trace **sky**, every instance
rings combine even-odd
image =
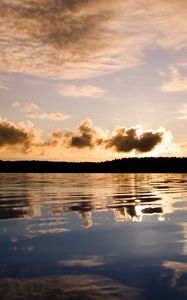
[[[182,0],[19,0],[1,0],[0,6],[0,157],[4,160],[33,160],[76,161],[100,161],[126,157],[163,156],[187,156],[187,1]]]

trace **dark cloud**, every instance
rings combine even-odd
[[[74,131],[69,131],[53,133],[51,137],[51,142],[57,142],[59,138],[62,140],[62,145],[69,148],[72,147],[81,149],[82,148],[92,148],[100,146],[108,149],[111,148],[118,152],[131,152],[132,150],[136,150],[141,153],[148,152],[152,150],[163,141],[164,131],[145,131],[140,134],[138,133],[138,129],[140,130],[140,128],[135,128],[126,129],[122,127],[117,129],[111,137],[106,137],[102,129],[94,127],[90,120],[86,120]]]
[[[16,146],[21,148],[23,152],[24,152],[28,151],[34,138],[35,138],[35,135],[33,131],[28,131],[23,128],[19,127],[12,123],[6,120],[2,120],[1,122],[0,120],[0,148],[8,146]]]
[[[65,137],[66,135],[67,141],[67,147],[85,148],[87,147],[92,148],[102,143],[102,139],[97,131],[93,126],[91,121],[89,120],[85,120],[78,128],[76,131],[72,132],[66,132]]]
[[[159,132],[147,131],[144,132],[140,135],[137,134],[137,128],[133,128],[127,129],[123,128],[119,128],[112,137],[105,141],[106,147],[107,148],[113,148],[118,152],[129,152],[133,150],[137,150],[137,151],[142,153],[144,152],[148,152],[154,149],[157,145],[161,143],[163,139],[163,132]]]
[[[45,153],[49,150],[60,148],[64,149],[67,148],[86,149],[86,148],[91,150],[99,147],[105,149],[111,149],[117,152],[126,153],[136,150],[137,152],[144,153],[151,151],[158,145],[164,141],[166,133],[164,129],[159,131],[142,131],[140,127],[126,129],[123,127],[116,129],[112,135],[108,136],[101,128],[93,126],[91,120],[86,119],[74,130],[57,130],[50,133],[48,138],[44,139],[40,138],[40,132],[32,128],[28,129],[25,123],[20,126],[16,125],[6,120],[0,120],[0,148],[6,149],[6,147],[16,148],[22,152],[27,152],[31,151],[34,153]]]
[[[127,129],[123,127],[116,129],[113,135],[108,137],[101,128],[94,127],[90,119],[86,119],[88,120],[83,121],[77,129],[70,131],[56,131],[52,132],[49,139],[44,142],[41,146],[46,147],[54,147],[58,145],[67,148],[75,148],[79,149],[88,148],[92,149],[98,147],[102,147],[108,149],[112,149],[118,152],[122,152],[127,153],[135,150],[141,153],[145,153],[152,150],[163,141],[164,137],[164,130],[156,131],[149,130],[144,132],[139,127]],[[142,131],[139,135],[138,130]]]

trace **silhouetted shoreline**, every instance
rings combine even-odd
[[[118,159],[110,161],[100,162],[62,162],[40,161],[0,161],[0,172],[25,173],[187,173],[187,158],[162,158],[164,157],[155,158],[149,157],[151,158],[128,158]]]

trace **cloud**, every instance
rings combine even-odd
[[[84,121],[83,121],[78,128],[74,131],[66,131],[64,134],[65,143],[67,147],[84,148],[94,148],[94,147],[99,145],[102,143],[103,139],[101,135],[102,130],[94,127],[93,126],[92,122],[88,119]]]
[[[31,101],[24,104],[23,105],[20,101],[16,101],[12,103],[12,107],[14,108],[18,108],[23,112],[27,113],[31,113],[31,112],[40,110],[40,107],[35,103]]]
[[[163,152],[162,156],[171,157],[175,157],[173,156],[180,157],[187,157],[187,143],[183,142],[185,143],[176,142],[178,143],[172,142],[171,143],[171,139],[169,144],[168,142],[168,146],[165,152]]]
[[[141,127],[126,129],[123,127],[119,128],[117,128],[112,137],[105,141],[107,149],[108,148],[113,148],[118,152],[130,152],[133,150],[137,150],[137,151],[142,153],[144,152],[148,152],[152,150],[158,145],[162,142],[164,133],[161,131],[154,132],[153,130],[141,132],[140,134],[137,132],[141,130]]]
[[[9,72],[27,73],[47,77],[64,79],[85,78],[97,76],[136,66],[142,63],[145,51],[154,48],[169,48],[178,50],[187,46],[187,3],[183,0],[164,1],[160,0],[144,0],[140,1],[122,0],[117,0],[109,5],[107,0],[79,0],[75,1],[67,0],[40,0],[36,1],[24,0],[1,0],[0,7],[1,31],[0,29],[1,46],[0,69]]]
[[[108,135],[102,128],[98,127],[94,127],[91,120],[87,119],[80,124],[77,129],[73,130],[61,131],[56,131],[52,132],[49,139],[44,142],[43,146],[51,146],[53,147],[59,145],[63,146],[64,148],[85,149],[90,149],[90,150],[99,148],[111,150],[117,153],[129,153],[134,150],[140,153],[146,153],[151,151],[161,144],[168,144],[168,136],[170,136],[163,128],[157,131],[143,131],[140,126],[133,128],[127,129],[123,127],[118,128],[111,134],[113,135]]]
[[[177,116],[177,119],[183,120],[187,120],[187,104],[183,104],[181,109],[179,111],[178,109],[179,116]]]
[[[59,266],[66,266],[73,267],[77,266],[82,267],[95,267],[100,266],[105,264],[102,258],[103,257],[98,256],[94,255],[96,256],[89,256],[82,259],[81,258],[77,259],[72,259],[60,261],[57,262],[58,267]]]
[[[141,127],[127,129],[123,127],[117,128],[111,136],[107,136],[105,132],[100,128],[94,127],[91,121],[88,119],[81,123],[79,127],[74,131],[67,131],[58,133],[58,137],[64,139],[64,145],[69,148],[79,148],[77,149],[101,147],[108,149],[112,149],[117,152],[121,152],[126,153],[136,150],[137,152],[144,153],[152,151],[154,148],[163,142],[165,133],[164,129],[157,131],[142,131]],[[52,136],[52,140],[54,140],[54,136]]]
[[[12,103],[12,107],[15,108],[19,108],[21,105],[22,104],[18,101],[16,101]]]
[[[29,130],[20,126],[16,126],[15,124],[8,121],[9,120],[4,120],[0,119],[0,148],[10,147],[14,147],[18,148],[23,152],[27,152],[29,149],[33,141],[36,137],[34,130]]]
[[[27,117],[31,119],[37,119],[55,121],[60,121],[65,120],[71,117],[69,116],[71,115],[64,115],[64,114],[59,112],[55,113],[49,113],[45,112],[37,113],[30,114],[33,112],[35,112],[41,110],[41,109],[37,104],[33,102],[29,102],[25,104],[22,104],[18,101],[16,101],[11,105],[15,108],[19,108],[22,112],[27,113],[28,113]]]
[[[64,114],[59,112],[55,113],[48,113],[44,112],[40,114],[33,114],[28,116],[29,118],[34,119],[48,120],[53,121],[62,121],[67,119],[70,118],[70,115],[64,115]]]
[[[80,85],[80,86],[72,84],[68,84],[70,85],[64,85],[59,88],[58,93],[63,96],[72,97],[77,97],[94,98],[98,98],[104,96],[106,93],[107,92],[99,87],[92,85]]]
[[[29,103],[26,103],[22,110],[23,112],[27,113],[31,113],[31,112],[40,110],[40,108],[36,103],[32,102],[27,102]]]
[[[0,89],[8,90],[7,84],[9,80],[8,77],[1,75],[0,76]]]
[[[176,92],[187,91],[187,77],[183,77],[180,73],[178,69],[175,67],[170,67],[169,72],[170,70],[170,81],[169,81],[165,83],[161,86],[161,89],[166,92]]]
[[[41,130],[33,128],[33,124],[30,122],[24,123],[20,123],[17,125],[6,120],[1,120],[0,125],[0,148],[5,151],[9,148],[19,150],[17,152],[42,155],[47,153],[53,150],[53,157],[56,157],[57,152],[61,153],[61,151],[65,152],[71,149],[71,153],[75,154],[80,152],[76,150],[85,150],[90,153],[100,150],[107,152],[108,151],[114,153],[129,153],[135,150],[139,153],[146,153],[151,151],[156,148],[159,148],[158,154],[162,153],[164,147],[167,142],[168,134],[163,128],[157,131],[142,131],[141,126],[128,129],[122,127],[115,129],[113,133],[110,135],[101,128],[93,126],[92,120],[86,119],[74,130],[58,130],[50,132],[47,138],[42,138]],[[15,150],[13,153],[15,158],[16,153]],[[49,117],[47,114],[46,118]],[[57,119],[61,117],[58,116]]]
[[[117,122],[121,121],[120,120],[119,118],[114,117],[111,119]]]

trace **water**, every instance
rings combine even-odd
[[[0,181],[0,299],[106,299],[110,300],[119,299],[187,299],[187,174],[1,174]]]

